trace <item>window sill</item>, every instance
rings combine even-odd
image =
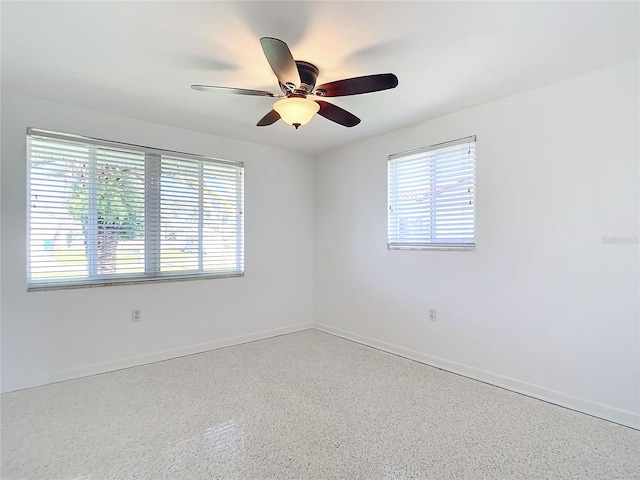
[[[389,245],[388,243],[387,248],[389,250],[415,250],[426,251],[430,250],[439,251],[475,251],[475,244],[471,245],[407,245]]]
[[[239,273],[208,274],[188,275],[161,275],[145,278],[138,277],[129,279],[105,279],[86,281],[87,280],[52,283],[32,283],[27,286],[27,291],[30,292],[55,290],[84,288],[141,284],[146,284],[162,282],[170,282],[200,280],[240,277],[244,277],[244,271]]]

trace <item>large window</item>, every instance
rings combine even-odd
[[[27,133],[29,175],[28,244],[28,286],[29,290],[66,286],[82,286],[141,281],[242,275],[244,268],[243,205],[243,163],[217,160],[198,156],[45,131],[29,129]]]
[[[473,136],[408,152],[391,155],[388,164],[388,249],[474,249],[475,242],[475,136]]]

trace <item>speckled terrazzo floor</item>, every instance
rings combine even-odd
[[[448,373],[313,330],[293,334],[169,361],[2,395],[2,479],[330,479],[640,479],[640,432]]]

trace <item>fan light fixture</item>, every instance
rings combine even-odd
[[[279,100],[274,103],[273,108],[287,124],[294,126],[297,130],[302,125],[306,124],[310,121],[314,114],[318,112],[321,106],[316,102],[303,97],[290,97],[288,98]]]

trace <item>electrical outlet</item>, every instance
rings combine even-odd
[[[436,321],[436,309],[434,308],[430,308],[429,311],[428,317],[429,321]]]
[[[142,320],[141,315],[141,310],[139,309],[132,309],[131,312],[131,318],[132,322],[139,322]]]

